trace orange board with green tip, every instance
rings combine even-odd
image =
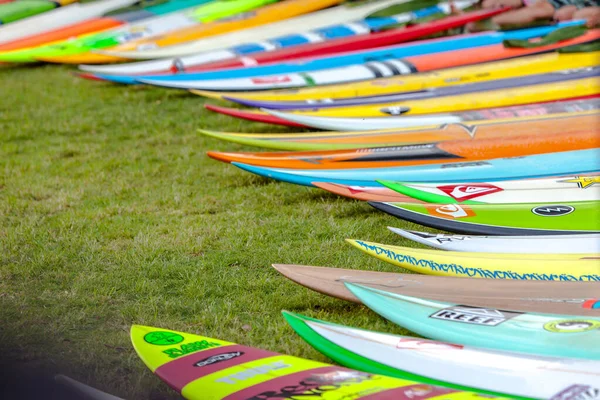
[[[532,135],[490,139],[449,141],[440,143],[425,143],[402,146],[394,146],[325,151],[232,153],[216,152],[208,151],[208,155],[215,159],[226,162],[235,162],[264,167],[308,170],[319,169],[343,169],[395,167],[434,164],[455,161],[465,162],[490,159],[512,157],[596,148],[600,146],[600,138],[594,130],[589,127],[594,125],[582,125],[579,132],[572,132],[567,138],[563,132],[544,135]]]
[[[480,399],[481,395],[473,393],[438,387],[426,384],[356,371],[323,363],[280,354],[207,337],[164,329],[135,325],[131,329],[131,337],[134,348],[146,365],[161,379],[188,399],[200,400],[235,399],[257,400],[314,397],[324,400],[358,399],[381,400],[436,399]]]

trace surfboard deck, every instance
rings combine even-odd
[[[600,365],[584,360],[565,359],[487,350],[411,337],[393,335],[355,328],[323,321],[297,314],[284,312],[284,316],[289,324],[303,339],[320,352],[345,366],[373,373],[384,371],[385,375],[402,377],[416,375],[432,379],[434,384],[467,386],[479,390],[506,394],[520,398],[540,398],[548,399],[573,388],[573,382],[589,387],[590,393],[599,390],[597,384],[600,379]]]
[[[419,383],[414,381],[404,380],[366,373],[237,344],[225,341],[172,330],[133,325],[131,329],[131,339],[136,352],[153,373],[184,397],[193,400],[269,399],[312,396],[316,395],[325,400],[360,399],[409,400],[419,391],[428,393],[428,398],[476,399],[480,397],[475,393],[458,391]]]
[[[394,293],[474,306],[528,312],[574,315],[600,316],[600,301],[597,290],[597,283],[591,282],[500,280],[492,279],[482,279],[432,276],[428,275],[383,272],[297,265],[273,264],[274,268],[287,278],[300,285],[328,296],[352,302],[361,303],[344,285],[344,282],[351,282]]]
[[[366,287],[358,284],[346,283],[347,287],[367,306],[385,318],[418,334],[430,339],[494,350],[508,351],[554,357],[578,358],[592,360],[600,360],[600,351],[595,345],[600,327],[600,319],[596,317],[549,314],[526,313],[478,307],[470,307],[448,302],[427,300],[417,297],[401,295]]]
[[[492,205],[486,204],[463,205],[459,204],[417,204],[385,203],[369,202],[373,207],[402,219],[423,225],[456,233],[510,236],[519,235],[550,235],[573,234],[600,233],[600,213],[599,200],[589,202],[563,202],[559,204],[547,203],[496,204]]]
[[[377,243],[360,240],[346,239],[351,245],[371,256],[413,272],[439,276],[449,276],[490,279],[557,281],[569,281],[600,282],[600,258],[595,254],[554,254],[540,253],[536,254],[518,253],[479,253],[444,251],[428,249],[418,249]]]
[[[473,162],[490,159],[516,157],[538,154],[599,148],[600,139],[596,131],[583,126],[579,132],[571,134],[568,141],[564,139],[564,132],[551,133],[544,135],[529,135],[473,140],[446,141],[441,143],[431,143],[423,142],[416,144],[342,150],[291,152],[224,152],[208,151],[207,156],[226,163],[235,162],[264,167],[288,169],[313,170],[325,169],[346,170],[424,165],[451,162]],[[592,116],[591,121],[600,120]]]
[[[600,176],[597,174],[579,175],[549,178],[496,182],[491,182],[444,184],[407,183],[380,181],[385,186],[404,195],[429,203],[446,204],[506,204],[540,202],[557,203],[566,201],[568,202],[591,201],[600,200]]]
[[[482,236],[466,235],[438,234],[387,227],[393,232],[405,238],[427,246],[442,250],[472,252],[511,253],[533,254],[546,253],[550,248],[553,254],[600,254],[600,234],[547,235],[523,236]]]

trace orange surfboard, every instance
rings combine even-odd
[[[587,125],[576,126],[573,133],[557,132],[552,134],[527,136],[520,135],[508,137],[474,140],[447,141],[440,143],[428,143],[372,148],[363,148],[351,150],[292,152],[234,153],[208,152],[209,157],[226,162],[235,162],[264,167],[291,169],[337,169],[378,168],[423,165],[457,161],[464,162],[500,158],[597,148],[600,147],[600,137],[593,127],[598,125]]]

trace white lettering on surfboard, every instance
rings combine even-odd
[[[216,382],[224,383],[229,384],[236,384],[237,382],[246,380],[255,376],[265,374],[269,372],[286,368],[291,367],[291,365],[286,363],[282,361],[277,361],[261,366],[253,367],[243,371],[221,378],[217,379]]]

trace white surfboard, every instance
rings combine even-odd
[[[393,232],[403,237],[440,250],[467,252],[498,253],[545,254],[549,252],[556,254],[593,254],[600,253],[600,234],[553,235],[525,236],[485,236],[442,234],[435,234],[389,227],[387,228]]]
[[[0,27],[0,44],[16,40],[35,35],[76,23],[82,22],[88,19],[101,16],[110,11],[129,6],[137,2],[139,0],[101,0],[83,4],[77,3],[62,7],[34,16],[4,25]]]
[[[151,85],[175,88],[217,91],[251,91],[281,89],[301,88],[309,86],[320,86],[324,85],[348,83],[415,73],[414,67],[399,59],[390,59],[382,62],[377,61],[338,68],[323,69],[317,71],[252,77],[208,80],[164,80],[140,79],[140,82]]]
[[[548,357],[480,349],[411,337],[399,336],[358,329],[332,324],[306,320],[306,325],[323,338],[351,352],[381,364],[400,370],[442,381],[484,390],[492,391],[527,397],[549,399],[576,384],[590,386],[596,390],[600,381],[600,362],[587,360]]]
[[[422,116],[381,117],[367,118],[349,118],[325,117],[294,114],[290,112],[284,112],[275,110],[263,109],[261,110],[281,119],[301,124],[309,127],[326,130],[339,131],[359,131],[400,128],[406,128],[433,125],[456,124],[464,121],[458,116],[450,114],[430,114]]]
[[[397,191],[423,201],[439,203],[460,203],[468,201],[491,204],[534,203],[542,202],[585,201],[600,200],[600,175],[579,175],[577,176],[569,176],[548,178],[497,182],[457,183],[446,184],[442,183],[404,183]],[[411,190],[410,194],[402,190],[404,189]],[[432,199],[428,194],[437,196]]]

